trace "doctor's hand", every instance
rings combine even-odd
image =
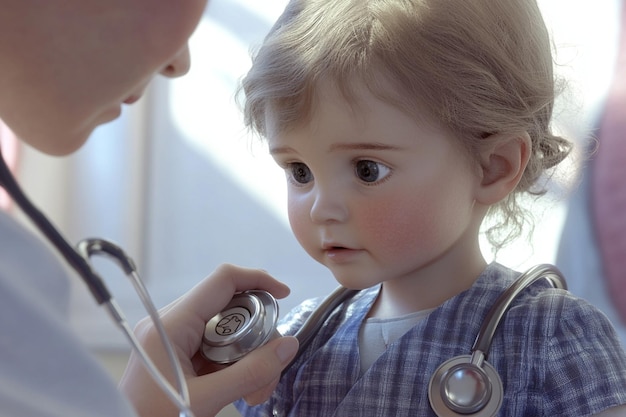
[[[163,323],[181,363],[190,393],[191,407],[196,417],[214,416],[225,406],[245,396],[247,402],[253,404],[262,402],[268,398],[279,380],[282,369],[290,363],[297,351],[298,343],[295,338],[285,337],[273,340],[232,365],[221,369],[208,365],[199,352],[206,322],[224,308],[236,292],[252,289],[266,290],[279,299],[289,295],[289,288],[261,270],[243,268],[230,265],[222,265],[190,291],[160,311]],[[139,415],[156,417],[178,416],[178,410],[152,379],[138,356],[133,351],[119,386],[127,396]],[[135,333],[140,342],[155,364],[175,388],[174,373],[156,330],[147,317],[136,326]]]

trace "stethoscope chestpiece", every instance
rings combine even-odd
[[[472,415],[478,417],[495,417],[502,403],[503,391],[501,379],[492,365],[485,361],[482,352],[477,351],[470,355],[464,355],[453,358],[443,363],[432,376],[429,385],[429,400],[432,408],[438,417],[451,417]]]
[[[431,378],[428,391],[429,401],[433,410],[438,417],[460,417],[470,415],[477,417],[494,417],[502,405],[504,393],[502,382],[494,367],[485,360],[488,351],[499,323],[511,304],[521,292],[539,279],[546,278],[553,288],[567,289],[564,278],[556,267],[546,264],[540,264],[531,268],[517,278],[497,299],[485,318],[471,350],[471,355],[464,355],[453,358],[440,365]]]
[[[236,294],[222,311],[207,322],[205,329],[201,351],[204,357],[209,361],[220,364],[230,364],[236,362],[252,351],[273,339],[282,336],[276,329],[276,324],[278,317],[278,305],[274,297],[266,291],[254,290]]]

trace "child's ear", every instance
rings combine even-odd
[[[481,153],[480,157],[482,178],[477,197],[477,201],[485,205],[492,205],[504,199],[518,184],[525,170],[530,156],[531,146],[531,139],[527,132],[511,134],[497,134],[484,139],[494,144]]]

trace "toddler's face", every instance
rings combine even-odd
[[[188,70],[189,64],[187,41],[200,19],[207,0],[68,0],[61,2],[20,1],[9,2],[10,11],[14,16],[14,27],[5,28],[8,37],[6,45],[14,45],[10,55],[2,60],[11,66],[6,69],[12,78],[3,87],[0,105],[1,114],[21,138],[40,150],[53,154],[66,154],[80,147],[95,127],[119,116],[122,103],[131,103],[138,99],[153,76],[160,72],[168,76],[180,76]]]
[[[476,214],[473,195],[480,182],[478,172],[447,131],[411,117],[397,108],[377,99],[362,88],[358,106],[351,106],[332,89],[322,86],[310,123],[284,132],[277,130],[271,112],[267,116],[268,139],[271,153],[278,164],[285,169],[288,183],[288,208],[290,223],[299,242],[312,257],[329,268],[342,285],[352,288],[365,288],[384,281],[412,279],[425,269],[452,262],[462,265],[468,254],[462,248],[476,244]]]

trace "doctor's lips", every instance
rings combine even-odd
[[[125,104],[126,104],[130,105],[138,101],[141,97],[140,93],[135,95],[132,95],[127,98],[122,102]]]

